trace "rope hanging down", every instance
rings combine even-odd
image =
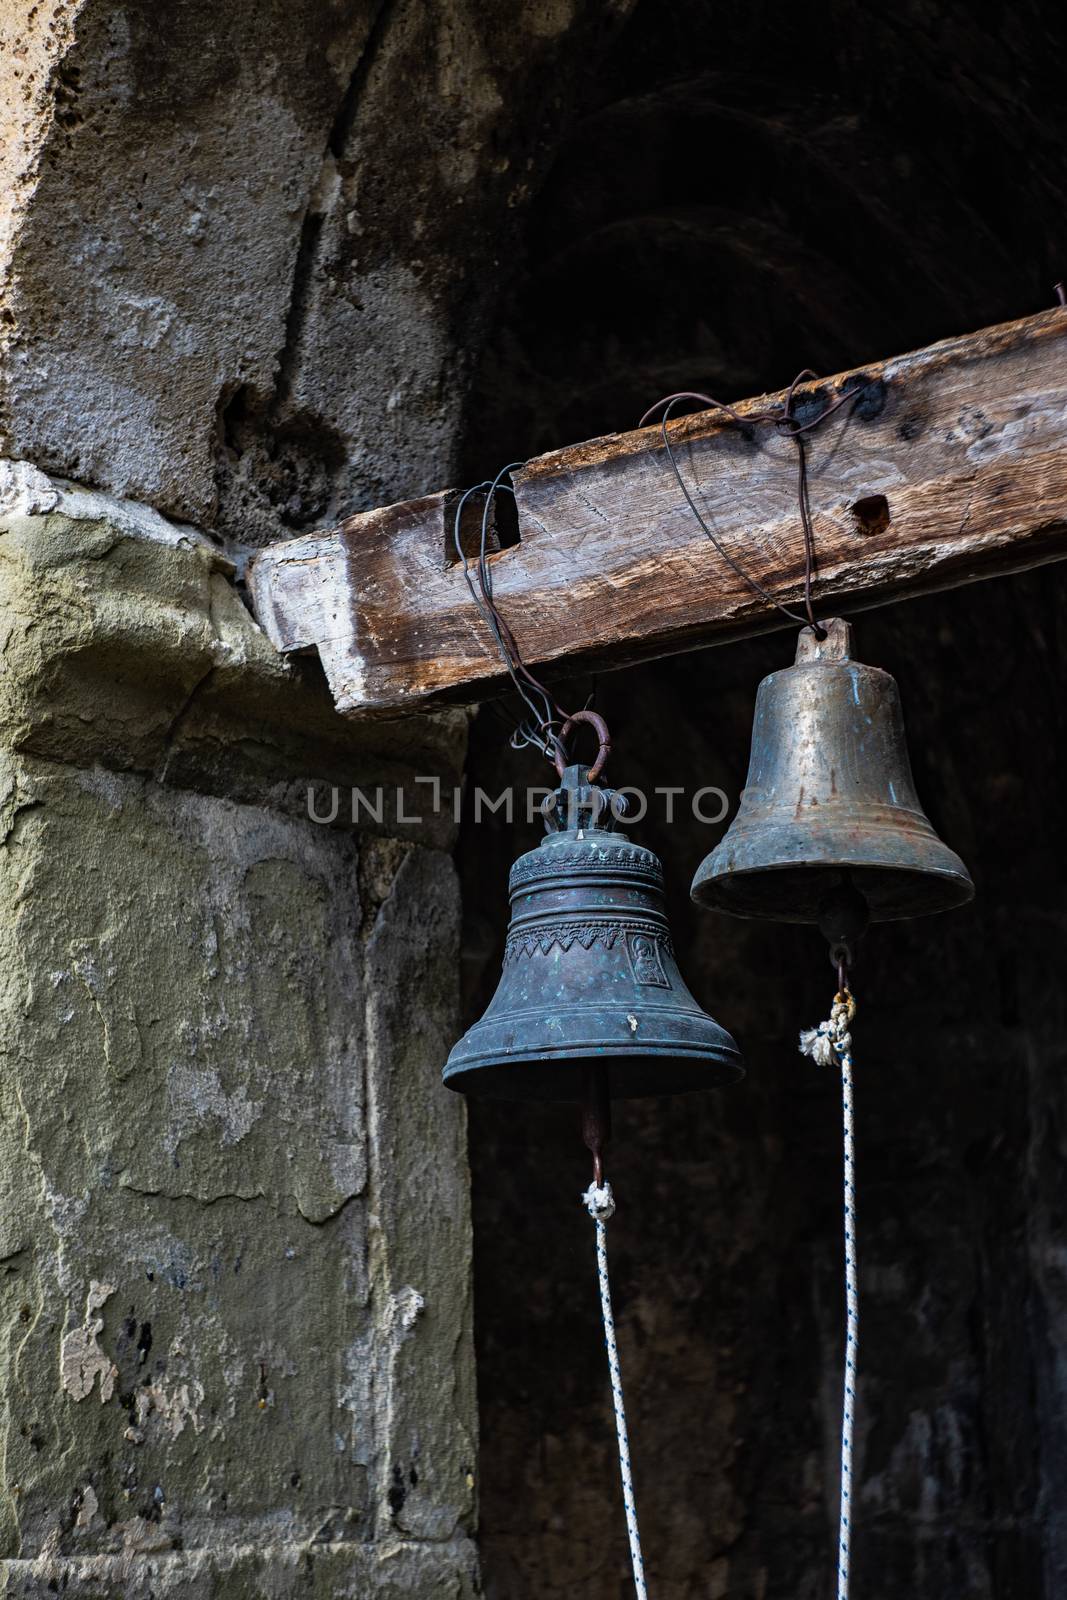
[[[637,1600],[648,1600],[632,1477],[626,1416],[609,1281],[606,1236],[606,1222],[616,1211],[611,1185],[605,1182],[599,1187],[595,1181],[581,1197],[595,1223],[598,1272],[602,1314],[613,1398],[623,1496],[633,1574]]]
[[[847,1317],[841,1439],[841,1477],[837,1600],[848,1600],[849,1593],[854,1416],[858,1367],[859,1329],[858,1271],[855,1228],[856,1216],[852,1046],[850,1026],[856,1011],[855,999],[844,984],[836,993],[830,1018],[815,1028],[800,1034],[800,1053],[812,1057],[818,1065],[829,1066],[838,1061],[841,1073],[844,1165],[844,1243]]]

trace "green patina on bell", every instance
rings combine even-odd
[[[500,982],[487,1011],[452,1050],[443,1073],[446,1086],[463,1092],[513,1099],[582,1101],[590,1081],[590,1069],[601,1068],[611,1099],[668,1094],[714,1087],[742,1076],[741,1056],[733,1040],[692,998],[677,967],[665,911],[663,871],[657,855],[616,832],[614,794],[591,783],[588,767],[571,764],[562,773],[562,785],[545,805],[547,835],[539,847],[521,856],[512,866],[509,885],[512,911]]]

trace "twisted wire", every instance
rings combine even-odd
[[[508,674],[528,713],[513,729],[510,740],[512,748],[536,747],[550,760],[554,760],[561,750],[557,729],[567,722],[568,716],[548,690],[526,665],[511,627],[500,612],[493,597],[492,566],[488,559],[488,540],[490,519],[495,496],[500,492],[514,494],[514,489],[505,480],[508,474],[522,466],[523,462],[513,462],[500,469],[492,480],[487,479],[467,489],[458,499],[453,516],[453,544],[470,594],[491,633]],[[468,501],[480,491],[484,494],[477,559],[471,565],[463,545],[461,530],[462,513]]]
[[[826,636],[816,619],[813,603],[813,586],[816,563],[814,524],[811,510],[805,435],[816,428],[843,406],[861,399],[863,386],[847,390],[825,406],[807,422],[798,421],[794,409],[796,388],[804,381],[818,376],[810,369],[804,369],[792,380],[780,409],[762,412],[751,410],[745,413],[708,395],[693,391],[682,391],[662,398],[646,411],[637,426],[642,427],[663,407],[660,423],[662,441],[677,483],[693,516],[720,556],[757,596],[773,606],[790,621],[810,625],[820,639]],[[732,557],[704,518],[684,479],[668,435],[667,425],[675,404],[686,400],[699,402],[709,408],[718,410],[743,429],[769,424],[784,429],[797,448],[797,498],[804,545],[804,601],[806,618],[786,606],[752,576]]]

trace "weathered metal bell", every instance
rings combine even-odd
[[[819,922],[833,916],[843,888],[863,895],[871,920],[891,920],[950,909],[971,899],[975,889],[964,863],[936,835],[915,794],[896,682],[889,673],[850,659],[851,635],[847,622],[835,619],[822,624],[827,636],[820,641],[810,627],[801,631],[794,666],[766,676],[758,688],[748,777],[737,815],[725,836],[699,867],[691,891],[696,902],[745,916],[792,922]]]
[[[545,806],[547,834],[539,847],[519,857],[511,869],[509,886],[512,911],[499,987],[485,1013],[452,1050],[443,1073],[448,1088],[512,1099],[580,1101],[586,1096],[591,1068],[605,1068],[609,1096],[619,1099],[710,1088],[742,1075],[741,1057],[733,1039],[692,999],[676,964],[665,912],[662,866],[653,852],[616,833],[612,793],[589,782],[589,768],[572,764],[562,774],[562,786]]]

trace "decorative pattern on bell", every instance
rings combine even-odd
[[[665,913],[662,866],[653,852],[616,833],[612,792],[589,783],[587,767],[573,764],[562,773],[562,786],[545,806],[547,835],[539,847],[521,856],[512,867],[509,885],[512,910],[500,983],[487,1011],[450,1052],[443,1078],[449,1088],[501,1098],[582,1101],[591,1067],[605,1067],[612,1099],[705,1089],[742,1076],[741,1056],[733,1040],[692,998],[678,970]]]
[[[835,618],[821,625],[827,636],[820,641],[810,626],[801,630],[794,665],[764,678],[757,695],[749,769],[738,812],[726,835],[698,868],[691,891],[696,902],[740,915],[792,922],[818,922],[844,885],[861,893],[872,920],[890,920],[950,909],[972,899],[975,887],[962,860],[937,837],[915,794],[897,685],[890,673],[852,660],[849,623]]]

